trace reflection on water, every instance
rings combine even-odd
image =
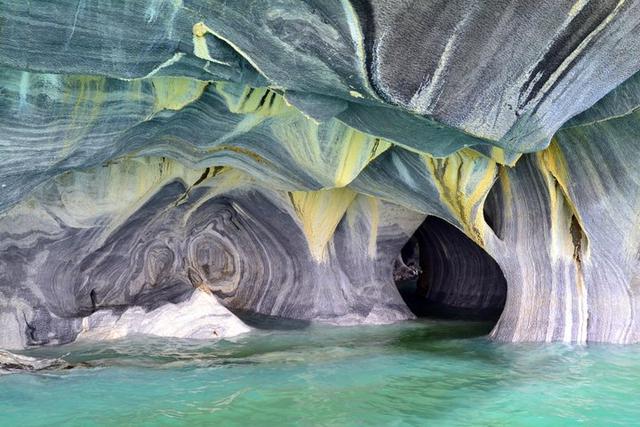
[[[383,326],[333,327],[252,319],[252,325],[263,327],[233,340],[214,343],[144,338],[96,344],[78,344],[33,350],[29,354],[41,357],[63,357],[77,367],[67,371],[51,371],[34,374],[17,374],[0,377],[0,425],[205,425],[210,423],[276,425],[423,425],[428,421],[434,425],[634,425],[640,418],[640,346],[585,346],[491,343],[484,338],[491,325],[479,323],[420,321]]]

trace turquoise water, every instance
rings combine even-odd
[[[180,425],[339,426],[347,425],[522,426],[577,425],[640,425],[640,346],[592,346],[495,344],[483,338],[487,325],[474,323],[419,321],[385,326],[338,327],[314,326],[298,329],[258,330],[237,340],[212,343],[142,339],[41,349],[30,353],[41,357],[66,354],[65,359],[80,366],[70,370],[0,376],[0,426]]]

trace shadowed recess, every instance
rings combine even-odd
[[[398,288],[405,302],[415,315],[423,317],[449,318],[471,320],[497,320],[503,310],[507,289],[506,281],[501,269],[491,256],[454,226],[436,216],[428,216],[402,250],[395,267],[395,277]]]

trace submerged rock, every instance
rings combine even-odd
[[[69,366],[63,359],[42,359],[11,353],[0,349],[0,375],[16,372],[25,371],[38,371],[48,369],[53,369],[68,368]]]
[[[223,1],[214,0],[93,2],[69,0],[8,1],[0,11],[0,347],[12,349],[69,342],[80,336],[109,337],[135,332],[169,336],[206,336],[220,326],[222,335],[241,331],[243,324],[220,306],[251,313],[340,324],[385,323],[414,317],[394,285],[394,265],[402,248],[427,216],[439,217],[466,235],[465,239],[433,229],[429,242],[440,252],[449,240],[460,249],[445,262],[430,263],[448,271],[404,271],[432,281],[430,298],[451,307],[494,309],[505,295],[483,277],[507,279],[506,301],[492,338],[507,341],[640,342],[640,254],[638,145],[640,53],[640,1],[511,1],[507,2],[339,0]]]

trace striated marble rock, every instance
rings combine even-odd
[[[408,239],[421,240],[428,270],[421,277],[428,300],[458,310],[503,310],[491,336],[502,341],[639,342],[640,330],[637,312],[640,281],[640,140],[640,0],[525,1],[273,0],[266,1],[172,0],[93,2],[85,0],[30,1],[4,0],[0,10],[0,348],[17,349],[35,345],[66,343],[81,336],[102,339],[131,333],[213,338],[242,332],[245,326],[228,310],[340,324],[390,322],[414,317],[394,285],[394,264]]]
[[[1,347],[16,348],[26,345],[69,342],[80,332],[95,336],[119,336],[126,332],[176,336],[202,336],[201,329],[217,327],[234,331],[242,329],[212,306],[191,301],[201,288],[211,292],[229,308],[276,316],[346,324],[363,322],[382,323],[413,317],[396,290],[392,276],[392,260],[423,218],[421,214],[344,189],[287,192],[268,189],[243,172],[231,169],[196,171],[161,157],[118,161],[97,169],[63,174],[37,189],[30,198],[8,211],[0,221],[0,291],[8,304],[0,309],[7,326],[0,335]],[[195,328],[184,330],[182,321]]]

